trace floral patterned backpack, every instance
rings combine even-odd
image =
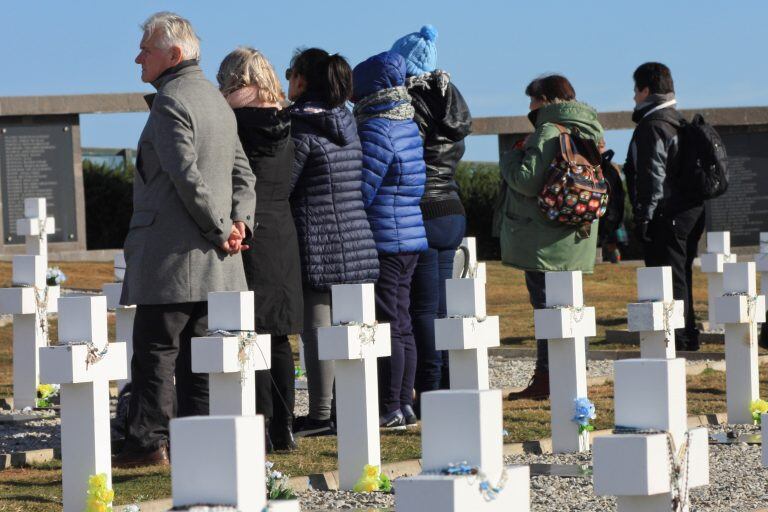
[[[560,150],[551,164],[547,180],[538,197],[538,203],[541,210],[550,220],[578,227],[582,237],[589,237],[592,222],[604,215],[607,209],[609,188],[602,172],[600,154],[594,141],[573,136],[563,126],[555,124],[559,131]]]

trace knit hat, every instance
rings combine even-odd
[[[411,33],[397,40],[392,47],[391,51],[398,53],[406,59],[407,76],[415,76],[431,72],[435,70],[437,66],[437,49],[435,43],[438,33],[436,28],[431,25],[424,25],[419,32]]]

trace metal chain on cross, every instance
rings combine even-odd
[[[747,307],[747,319],[750,324],[755,323],[755,318],[757,302],[757,295],[750,295],[745,292],[728,292],[723,294],[724,297],[746,297]],[[746,338],[747,345],[751,344],[754,338],[751,335]]]
[[[38,238],[41,243],[45,243],[47,240],[47,218],[41,218],[43,219],[38,218]]]
[[[258,336],[255,331],[239,330],[231,330],[217,329],[208,331],[208,336],[236,337],[238,340],[238,350],[237,354],[241,377],[241,385],[244,385],[246,381],[247,362],[254,359],[254,346],[258,349],[266,368],[270,366],[265,356],[256,342]]]
[[[567,310],[569,313],[569,318],[571,333],[575,333],[577,324],[581,323],[584,317],[585,306],[561,305],[556,305],[551,307],[551,309],[563,310]]]
[[[664,337],[666,346],[668,346],[672,340],[674,334],[674,330],[672,326],[672,317],[674,313],[675,306],[675,302],[674,300],[662,303],[663,313],[662,317],[663,323]]]
[[[44,346],[49,346],[49,333],[48,310],[49,287],[46,285],[41,288],[35,286],[24,284],[12,283],[12,287],[25,288],[32,288],[34,296],[36,314],[38,318],[39,327],[43,337]]]
[[[670,432],[658,429],[649,429],[619,426],[618,425],[613,429],[613,434],[637,434],[644,435],[665,434],[667,443],[668,464],[670,475],[670,500],[671,512],[688,512],[690,503],[689,472],[690,466],[690,447],[691,437],[689,432],[685,432],[683,442],[679,449],[676,449],[674,438]]]
[[[471,466],[465,461],[458,463],[451,463],[447,467],[434,471],[423,471],[422,475],[467,476],[467,483],[472,486],[477,485],[479,491],[486,502],[494,501],[505,488],[508,480],[508,474],[506,468],[502,468],[502,472],[497,483],[495,485],[491,483],[489,478],[479,466]]]
[[[360,359],[363,359],[366,346],[374,346],[376,339],[376,333],[378,326],[378,321],[374,321],[374,324],[369,324],[352,321],[339,324],[348,327],[352,326],[359,327],[358,332],[358,338],[360,346]]]
[[[105,344],[104,348],[100,350],[92,341],[86,340],[77,340],[73,341],[64,341],[66,342],[59,341],[59,346],[86,346],[87,351],[86,354],[86,370],[92,365],[94,365],[101,361],[107,354],[109,349],[109,343]]]

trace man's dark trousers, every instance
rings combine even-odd
[[[190,302],[175,304],[151,305],[138,305],[134,321],[132,371],[132,390],[128,418],[128,429],[125,448],[140,451],[155,450],[168,442],[170,419],[177,416],[209,415],[208,374],[191,372],[191,338],[205,336],[207,331],[207,302]]]
[[[697,255],[698,245],[705,227],[705,217],[704,206],[697,206],[668,217],[659,216],[649,224],[648,235],[651,241],[644,244],[645,260],[646,266],[670,266],[672,270],[674,300],[684,300],[685,328],[675,330],[676,345],[677,349],[699,349],[699,332],[696,327],[695,314],[693,306],[693,289],[692,264]]]

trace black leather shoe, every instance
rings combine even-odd
[[[169,465],[169,457],[167,448],[164,445],[154,450],[144,451],[138,451],[129,449],[125,449],[113,458],[112,466],[122,468],[128,468],[144,466],[161,465],[165,466]]]
[[[272,444],[275,451],[287,451],[289,452],[294,451],[298,448],[290,422],[288,424],[280,428],[273,423],[270,435],[272,439]]]

